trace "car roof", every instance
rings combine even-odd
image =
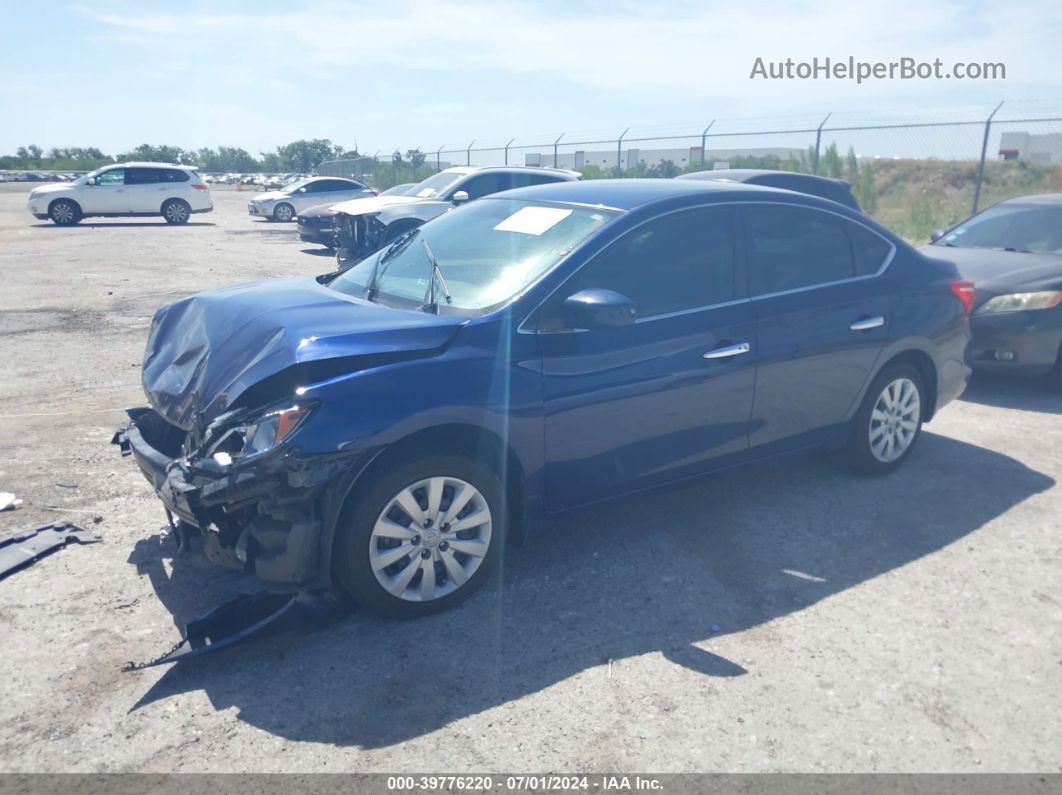
[[[545,166],[463,166],[451,167],[443,171],[450,173],[469,174],[487,171],[498,171],[540,174],[544,172],[569,176],[573,178],[582,178],[582,172]]]
[[[1051,194],[1040,194],[1017,197],[1005,200],[999,203],[1012,206],[1023,205],[1062,205],[1062,193],[1053,193]]]
[[[638,178],[634,179],[611,179],[556,182],[528,187],[505,192],[499,196],[545,201],[605,206],[613,209],[630,210],[646,205],[679,197],[700,195],[719,197],[726,193],[747,192],[806,197],[806,195],[769,187],[734,182]]]
[[[697,180],[727,180],[737,182],[748,182],[763,177],[775,178],[780,177],[830,184],[850,188],[850,183],[846,180],[830,178],[817,175],[778,169],[715,169],[679,175],[676,179]]]
[[[146,161],[129,161],[113,164],[114,166],[127,167],[140,167],[163,168],[186,170],[190,170],[198,168],[196,165],[188,165],[167,163]]]

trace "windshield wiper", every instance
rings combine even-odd
[[[431,267],[431,273],[428,290],[428,302],[424,308],[433,308],[435,313],[438,314],[439,303],[435,298],[435,285],[437,279],[448,304],[452,304],[452,297],[448,290],[442,271],[429,246],[426,239],[422,238],[422,243]]]
[[[415,227],[397,238],[382,251],[377,258],[368,284],[366,288],[366,300],[374,301],[379,290],[378,284],[391,260],[404,248],[408,245],[420,230]],[[382,263],[385,267],[381,268]]]

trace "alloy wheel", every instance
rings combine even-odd
[[[910,378],[900,377],[888,383],[880,394],[871,412],[869,427],[870,449],[875,458],[882,463],[890,463],[897,460],[909,449],[917,434],[921,412],[921,405],[918,387]]]
[[[436,476],[418,481],[404,488],[388,502],[376,521],[371,534],[368,554],[371,567],[379,584],[393,596],[407,601],[426,602],[439,599],[461,588],[484,562],[491,545],[492,521],[490,507],[481,492],[469,483],[456,477]]]
[[[53,205],[51,213],[53,220],[58,224],[68,224],[72,222],[75,216],[74,208],[68,202],[58,202]]]
[[[187,208],[181,202],[172,202],[167,204],[164,210],[165,219],[170,222],[176,224],[184,223],[188,219],[189,215]]]

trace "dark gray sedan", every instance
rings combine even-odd
[[[949,230],[935,233],[933,243],[921,250],[928,255],[948,259],[957,264],[963,276],[976,284],[976,304],[972,320],[973,340],[973,365],[976,369],[1013,371],[1036,376],[1049,375],[1056,384],[1062,385],[1062,194],[1047,194],[1016,198],[996,204]]]

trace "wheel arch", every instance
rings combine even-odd
[[[191,212],[191,204],[185,198],[178,196],[170,196],[163,199],[159,206],[159,214],[163,214],[165,205],[173,201],[179,201],[186,205]]]
[[[60,201],[65,201],[73,204],[81,215],[84,215],[83,207],[80,204],[75,198],[68,196],[57,196],[49,201],[48,206],[48,214],[50,215],[54,204]]]
[[[938,394],[938,373],[936,364],[930,355],[922,349],[910,348],[894,354],[884,362],[874,375],[874,378],[890,366],[901,363],[913,366],[921,376],[926,389],[925,409],[923,415],[923,422],[929,422],[935,414]]]
[[[505,487],[508,501],[508,540],[517,544],[523,542],[526,498],[524,467],[512,446],[497,433],[485,427],[462,423],[449,423],[415,431],[379,450],[360,466],[355,468],[333,491],[328,501],[321,551],[326,556],[321,562],[321,573],[330,576],[338,542],[337,524],[344,506],[354,490],[362,487],[377,474],[426,449],[461,453],[485,462],[487,466],[498,469]]]

